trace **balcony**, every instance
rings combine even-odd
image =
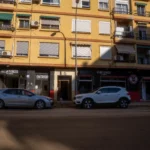
[[[15,0],[0,0],[0,3],[9,4],[15,4]]]
[[[15,0],[0,0],[0,10],[5,11],[13,11],[14,9]]]
[[[135,55],[126,54],[122,54],[120,55],[116,55],[114,58],[115,63],[116,62],[127,63],[135,63],[136,61],[135,59]]]
[[[116,6],[113,10],[113,13],[116,14],[132,14],[130,10],[117,7]]]
[[[11,31],[13,30],[13,29],[12,25],[0,25],[0,30],[6,30],[9,31],[7,30]]]
[[[128,31],[122,31],[124,32],[119,31],[115,31],[115,35],[114,33],[115,37],[122,38],[134,38],[134,32]]]
[[[136,39],[139,40],[150,40],[150,34],[146,34],[148,33],[141,35],[138,33],[136,33]]]
[[[123,19],[124,20],[125,19],[132,20],[133,18],[131,10],[127,9],[119,8],[120,7],[116,7],[114,8],[112,14],[113,12],[113,17],[117,19]]]
[[[134,11],[134,15],[139,16],[146,17],[150,17],[150,11],[143,11],[145,12],[137,11],[138,10]]]

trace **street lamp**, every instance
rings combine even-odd
[[[57,33],[61,33],[63,35],[64,41],[64,65],[66,68],[66,38],[63,32],[59,31],[56,31],[52,33],[51,36],[55,36]]]
[[[75,95],[77,94],[78,88],[77,90],[78,79],[78,75],[77,77],[78,73],[77,62],[77,12],[78,4],[80,0],[75,0],[76,4],[75,15]]]

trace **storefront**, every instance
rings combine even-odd
[[[42,68],[43,69],[36,68],[29,70],[25,69],[27,68],[22,69],[18,68],[13,68],[5,69],[7,68],[0,70],[0,88],[21,88],[29,90],[37,94],[41,95],[50,96],[50,71],[51,70]],[[48,70],[47,72],[44,70]]]
[[[139,101],[141,98],[140,90],[141,88],[141,76],[139,73],[139,71],[132,69],[133,70],[121,69],[92,69],[84,70],[86,69],[81,69],[79,70],[78,79],[78,92],[80,93],[84,93],[91,92],[99,88],[99,87],[108,86],[120,86],[126,88],[129,92],[133,101]]]

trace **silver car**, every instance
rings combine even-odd
[[[11,88],[13,89],[7,88],[9,89],[0,89],[0,109],[4,108],[5,107],[29,107],[38,109],[51,108],[53,104],[53,102],[52,98],[44,96],[37,95],[29,91],[22,89],[17,89]]]

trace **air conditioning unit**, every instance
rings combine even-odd
[[[38,27],[39,26],[39,22],[37,21],[31,21],[31,26]]]
[[[1,55],[4,56],[11,56],[12,55],[11,51],[2,51]]]

